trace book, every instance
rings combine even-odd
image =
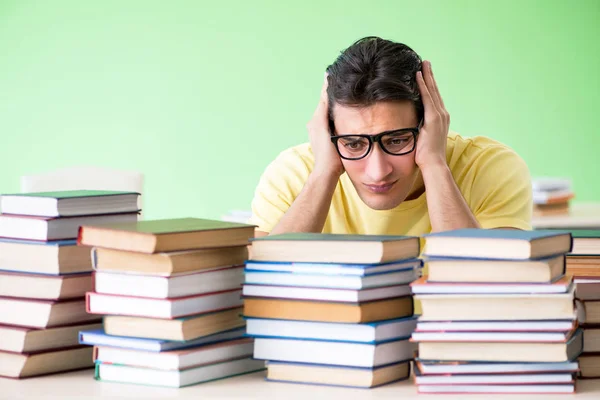
[[[0,270],[19,272],[56,275],[61,275],[88,272],[92,272],[92,265],[90,251],[90,247],[78,246],[76,240],[52,241],[43,242],[37,241],[16,240],[4,238],[0,238]]]
[[[588,256],[568,255],[567,258],[567,274],[571,275],[577,278],[600,278],[600,256]]]
[[[577,325],[577,320],[551,320],[529,321],[418,321],[417,325],[415,330],[421,332],[436,332],[440,331],[451,332],[567,332],[573,330]]]
[[[427,375],[429,374],[438,375],[480,374],[535,374],[548,373],[567,372],[574,373],[578,371],[578,365],[577,361],[558,362],[524,363],[495,362],[491,363],[481,362],[455,361],[428,361],[415,358],[415,369],[422,375]]]
[[[177,219],[148,220],[116,224],[105,224],[101,226],[89,226],[84,223],[79,232],[78,243],[84,245],[151,254],[156,253],[208,248],[243,246],[249,244],[249,239],[254,236],[254,226],[245,224],[214,220],[194,218],[181,218]]]
[[[600,279],[574,279],[575,285],[575,290],[576,298],[580,300],[600,300]],[[600,274],[600,267],[599,272]]]
[[[504,321],[531,320],[546,320],[575,319],[575,312],[573,304],[574,292],[572,287],[568,293],[536,294],[431,294],[416,295],[414,299],[420,301],[422,309],[420,320],[425,321],[441,321],[445,320],[468,321]]]
[[[0,324],[7,325],[11,325],[35,328],[46,328],[72,324],[96,321],[100,318],[96,315],[88,314],[85,309],[85,300],[79,299],[57,301],[45,300],[36,300],[16,298],[0,297]]]
[[[308,233],[286,233],[255,238],[252,240],[251,261],[307,262],[330,263],[367,264],[382,263],[418,257],[420,249],[419,237],[399,236],[356,235]]]
[[[267,364],[267,381],[296,383],[317,384],[331,386],[366,388],[372,388],[407,379],[410,374],[410,362],[402,362],[373,368],[351,367],[346,367],[312,364],[289,363],[285,362],[269,361]]]
[[[580,368],[579,378],[600,378],[600,353],[583,353],[578,359]]]
[[[160,299],[113,295],[91,292],[86,293],[86,307],[88,312],[92,314],[102,314],[164,318],[170,319],[193,315],[218,311],[242,306],[241,290],[235,289],[225,291],[168,299]]]
[[[421,268],[412,268],[395,271],[384,272],[365,276],[335,275],[326,275],[302,273],[279,272],[273,271],[255,271],[245,268],[245,283],[259,285],[287,286],[304,287],[316,287],[338,289],[353,289],[357,290],[388,286],[403,285],[411,283],[421,275]]]
[[[424,235],[426,241],[424,255],[428,257],[449,257],[503,259],[508,260],[522,260],[543,258],[570,252],[572,247],[572,235],[566,231],[546,230],[528,231],[508,229],[475,229],[467,228]]]
[[[137,384],[153,386],[161,386],[178,388],[200,383],[207,382],[253,372],[257,372],[265,369],[264,362],[248,358],[244,358],[225,362],[203,365],[178,371],[168,371],[112,364],[97,363],[95,371],[95,379],[99,381],[105,381]]]
[[[355,324],[341,323],[330,323],[273,319],[246,318],[246,331],[249,336],[258,337],[301,338],[307,339],[356,342],[375,343],[410,337],[415,328],[416,322],[416,316],[406,317],[406,318],[387,320],[370,323]]]
[[[582,328],[584,331],[584,336],[583,353],[600,353],[600,325],[583,325]]]
[[[162,276],[168,276],[230,266],[243,265],[248,255],[247,246],[237,246],[233,247],[227,247],[163,253],[148,254],[101,248],[93,248],[92,252],[95,271],[122,272],[130,274]]]
[[[600,324],[600,301],[592,300],[576,300],[577,319],[580,323],[591,324]]]
[[[411,289],[409,285],[398,285],[356,290],[349,289],[302,287],[280,286],[260,285],[244,284],[242,291],[243,296],[248,297],[262,297],[288,299],[309,300],[316,300],[330,302],[338,302],[359,303],[397,297],[408,296],[412,294]]]
[[[588,230],[578,229],[576,230],[572,230],[570,231],[573,237],[573,246],[571,254],[576,255],[593,255],[600,256],[600,230]]]
[[[105,346],[115,348],[156,352],[184,349],[201,345],[205,345],[217,343],[228,340],[241,339],[245,334],[245,328],[241,327],[221,332],[205,335],[192,340],[183,341],[181,340],[167,340],[143,338],[107,335],[103,329],[83,330],[79,332],[79,343],[83,345],[100,346]]]
[[[0,351],[14,352],[19,353],[29,353],[45,351],[62,348],[73,347],[79,345],[79,331],[88,329],[92,330],[102,328],[102,323],[95,323],[77,324],[45,329],[36,329],[5,325],[0,325],[0,336],[2,339],[0,342]]]
[[[67,349],[59,349],[51,351],[38,353],[15,353],[0,351],[0,376],[12,378],[25,378],[93,367],[92,356],[92,348],[79,346]]]
[[[565,342],[574,334],[575,329],[569,331],[547,332],[448,332],[444,331],[434,332],[413,332],[412,339],[418,342],[513,342]]]
[[[575,382],[574,381],[564,384],[526,384],[510,385],[504,384],[494,385],[490,384],[482,385],[461,385],[457,384],[449,385],[417,385],[417,393],[441,393],[446,394],[457,393],[464,394],[469,393],[496,394],[500,393],[507,394],[543,394],[566,393],[576,393]]]
[[[253,340],[249,338],[242,338],[242,339],[223,341],[224,342],[196,346],[183,349],[156,352],[100,346],[94,346],[94,361],[109,364],[116,364],[162,370],[170,370],[174,371],[186,369],[201,365],[221,362],[234,359],[251,357],[253,352]]]
[[[483,259],[451,258],[429,258],[425,260],[428,271],[428,281],[433,282],[455,282],[468,283],[472,282],[493,283],[547,283],[552,282],[564,275],[566,271],[565,255],[552,256],[554,257],[532,260],[505,260]]]
[[[109,315],[104,317],[104,331],[107,335],[140,338],[158,339],[176,341],[188,341],[214,334],[227,331],[245,326],[245,322],[241,315],[243,309],[241,307],[216,312],[196,315],[183,318],[171,319],[164,319],[137,317]]]
[[[95,293],[110,294],[125,296],[154,298],[159,299],[171,299],[231,290],[240,288],[244,280],[243,266],[238,266],[198,272],[165,277],[161,276],[150,276],[108,272],[94,272]]]
[[[288,338],[255,338],[254,358],[260,360],[279,361],[343,366],[366,367],[370,368],[395,363],[408,361],[412,359],[415,345],[407,339],[389,341],[377,344],[308,340],[301,338],[294,339]]]
[[[395,298],[359,303],[340,303],[283,299],[253,298],[248,297],[244,298],[244,315],[248,317],[295,320],[329,322],[358,323],[371,322],[411,316],[413,312],[413,296]]]
[[[28,215],[50,217],[82,216],[87,215],[138,212],[138,198],[140,194],[135,192],[82,190],[73,190],[69,191],[41,192],[30,193],[5,194],[0,197],[0,209],[6,214]]]
[[[121,213],[119,214],[111,214],[87,216],[61,217],[50,217],[26,216],[7,214],[0,215],[0,236],[10,238],[31,240],[46,241],[69,239],[73,239],[77,237],[80,225],[99,224],[106,224],[120,222],[130,222],[137,221],[138,213]]]
[[[579,329],[565,342],[485,342],[485,346],[480,342],[472,342],[426,341],[418,343],[418,350],[419,358],[423,360],[462,361],[495,362],[561,362],[574,361],[583,349],[583,331]]]
[[[35,299],[60,300],[83,297],[87,291],[92,290],[92,278],[91,273],[75,274],[58,276],[9,272],[0,271],[0,297],[15,297]]]
[[[522,294],[559,293],[566,293],[573,289],[574,284],[571,276],[565,276],[551,283],[473,283],[475,282],[463,283],[435,282],[429,281],[428,277],[424,276],[410,284],[413,294],[478,294],[493,293],[497,294],[508,293]]]
[[[541,374],[537,373],[513,374],[483,374],[469,375],[465,374],[453,375],[421,375],[417,373],[414,380],[417,385],[519,385],[552,384],[559,384],[564,383],[568,384],[573,382],[573,372],[563,372],[561,373],[553,373]]]
[[[366,276],[388,272],[421,268],[423,264],[422,260],[418,259],[409,259],[383,263],[367,264],[320,263],[318,262],[280,262],[247,260],[245,263],[247,270],[260,271],[300,273],[321,275],[346,276]]]

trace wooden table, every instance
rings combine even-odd
[[[433,395],[418,394],[412,380],[395,383],[373,389],[355,389],[268,382],[264,380],[265,372],[260,372],[178,389],[174,389],[94,381],[92,369],[75,372],[21,380],[0,379],[0,400],[31,399],[112,399],[116,398],[129,399],[149,399],[158,398],[169,399],[173,398],[201,400],[206,399],[236,399],[291,400],[295,399],[308,400],[319,398],[332,399],[391,399],[398,400],[431,398],[466,399],[481,400],[491,398],[504,398],[512,400],[541,399],[555,399],[572,398],[586,400],[600,400],[600,380],[586,380],[578,381],[576,398],[571,395]]]

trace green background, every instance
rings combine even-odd
[[[600,104],[600,1],[488,1],[484,0],[356,1],[100,1],[44,1],[0,0],[0,192],[19,191],[19,176],[75,165],[92,165],[143,171],[145,178],[144,204],[147,218],[183,216],[219,217],[231,209],[248,209],[257,180],[267,164],[284,148],[307,140],[305,128],[318,99],[324,69],[346,47],[362,36],[377,35],[407,44],[431,62],[452,121],[451,128],[465,136],[486,135],[510,145],[527,161],[533,176],[552,175],[572,177],[578,200],[600,200],[596,157],[600,149],[598,119]]]

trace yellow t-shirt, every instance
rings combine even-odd
[[[485,137],[464,138],[451,131],[447,143],[447,161],[455,181],[473,214],[483,228],[512,227],[522,229],[531,229],[532,195],[530,172],[526,164],[511,148]],[[419,236],[431,232],[425,191],[419,198],[404,202],[390,210],[373,210],[362,202],[348,176],[344,173],[340,178],[334,194],[322,233],[401,235]],[[314,166],[314,157],[309,144],[305,143],[285,150],[266,168],[256,189],[252,205],[252,216],[249,222],[257,226],[257,230],[270,232],[279,221],[300,193]]]

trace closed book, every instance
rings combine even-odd
[[[79,345],[79,331],[98,329],[102,327],[101,321],[94,323],[90,323],[69,325],[43,329],[37,329],[6,325],[0,325],[0,351],[14,352],[19,353],[28,353],[45,351],[62,348],[71,347]]]
[[[57,301],[45,300],[36,300],[16,298],[0,297],[0,324],[11,325],[35,328],[42,328],[55,327],[63,325],[73,324],[99,320],[100,316],[89,314],[86,312],[84,299],[73,299]]]
[[[215,220],[192,218],[149,220],[116,224],[104,224],[100,226],[92,226],[83,224],[79,232],[78,243],[82,245],[151,254],[156,253],[208,248],[242,246],[249,244],[249,239],[254,236],[254,226],[245,224]]]
[[[245,284],[243,287],[243,295],[247,297],[262,297],[286,299],[311,300],[338,302],[359,303],[396,297],[408,296],[412,294],[411,290],[409,285],[402,285],[388,286],[357,290],[349,289],[326,288],[304,287],[257,285]]]
[[[574,284],[571,276],[564,276],[552,283],[477,283],[473,282],[463,283],[435,282],[431,282],[427,275],[410,284],[413,294],[477,294],[496,293],[503,294],[515,293],[517,294],[566,293],[573,289]]]
[[[35,299],[60,300],[65,299],[79,298],[85,296],[85,292],[92,290],[92,277],[90,273],[63,275],[58,276],[50,275],[18,273],[0,271],[0,297],[15,297]]]
[[[92,354],[92,348],[79,346],[66,349],[58,349],[46,352],[34,353],[15,353],[0,351],[0,376],[11,378],[25,378],[75,370],[93,367]]]

